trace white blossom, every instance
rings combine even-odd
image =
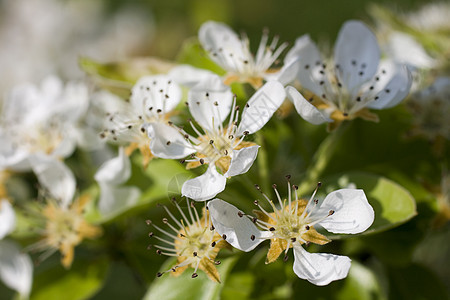
[[[296,185],[292,194],[290,184],[288,181],[288,199],[282,200],[275,186],[274,187],[278,204],[262,193],[274,212],[270,213],[255,201],[260,211],[255,211],[256,217],[247,215],[234,206],[220,199],[214,199],[207,204],[214,227],[219,234],[225,236],[228,243],[237,248],[244,251],[250,251],[265,240],[271,240],[271,246],[268,253],[266,263],[274,262],[284,250],[286,259],[289,248],[293,248],[294,256],[294,271],[299,277],[317,285],[326,285],[335,280],[341,279],[347,276],[350,266],[350,258],[343,256],[320,253],[309,253],[302,246],[311,243],[322,245],[331,241],[317,231],[314,227],[321,227],[333,233],[341,233],[354,234],[362,232],[369,228],[374,220],[374,212],[362,190],[350,189],[341,189],[328,194],[323,201],[315,199],[317,188],[308,202],[297,197]]]
[[[196,136],[190,134],[172,124],[150,123],[148,129],[149,136],[151,137],[150,148],[154,155],[163,158],[182,159],[189,155],[191,157],[182,161],[188,162],[188,168],[197,167],[204,164],[209,164],[208,170],[202,175],[186,181],[182,187],[182,195],[198,201],[208,200],[224,190],[226,183],[226,178],[247,172],[256,158],[259,146],[253,143],[244,142],[245,135],[254,133],[263,127],[282,103],[285,97],[284,87],[278,82],[272,81],[267,83],[252,96],[242,113],[242,117],[239,123],[239,110],[233,102],[233,96],[229,88],[223,84],[218,76],[214,75],[201,82],[190,90],[188,97],[189,110],[201,129],[199,129],[191,122],[192,128]],[[228,124],[223,124],[229,115]]]

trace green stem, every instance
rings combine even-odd
[[[299,186],[298,192],[300,196],[301,195],[308,193],[314,188],[319,180],[321,175],[328,165],[337,147],[337,144],[349,126],[350,122],[344,122],[334,131],[327,136],[322,142],[319,146],[313,158],[313,159],[306,172],[306,177],[302,181],[302,182]]]
[[[263,191],[267,191],[270,190],[270,179],[269,174],[268,157],[266,147],[263,145],[265,141],[261,132],[257,132],[255,135],[255,141],[258,145],[262,145],[261,146],[258,151],[257,163],[258,165],[259,175],[260,185]]]

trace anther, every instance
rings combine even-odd
[[[319,182],[317,184],[317,188],[320,188],[322,184],[323,183]]]
[[[154,236],[154,233],[152,232],[151,231],[148,235],[150,238]]]
[[[291,238],[291,240],[293,243],[296,242],[296,238],[294,237],[295,238]]]
[[[191,277],[194,278],[198,277],[198,274],[197,273],[193,273]]]
[[[306,230],[310,230],[310,226],[308,225],[306,225],[305,228]]]
[[[291,179],[291,175],[286,175],[285,178],[289,181]]]
[[[227,237],[225,234],[224,235],[223,233],[222,237],[225,241]]]
[[[330,216],[334,214],[336,212],[334,210],[330,210],[328,216]]]
[[[254,236],[256,235],[251,235],[250,239],[253,241],[254,241],[256,237]]]
[[[255,217],[253,217],[252,220],[252,222],[256,224],[256,223],[258,219]]]
[[[257,200],[255,200],[253,201],[254,205],[258,205],[259,203],[259,201]]]
[[[168,142],[165,144],[169,146],[171,143],[170,141],[166,141]]]
[[[238,216],[242,218],[244,214],[240,211],[238,212]]]
[[[167,218],[163,218],[162,221],[164,224],[168,224],[168,219]]]
[[[157,249],[156,252],[158,255],[161,255],[162,253],[160,249]]]
[[[283,261],[286,262],[287,262],[288,258],[289,258],[287,254],[284,256],[284,257]]]
[[[219,261],[214,261],[215,266],[216,265],[220,265],[222,263]]]
[[[196,257],[197,257],[198,253],[197,252],[193,252],[193,256]]]
[[[274,227],[270,227],[269,230],[271,231],[275,231],[275,228]]]
[[[215,247],[216,246],[216,242],[212,242],[211,245],[211,247]]]
[[[276,183],[275,185],[274,183],[272,186],[273,189],[276,189],[277,187]]]
[[[185,159],[181,159],[180,162],[180,163],[184,164],[182,163],[185,163]]]
[[[214,142],[213,140],[210,140],[209,143],[210,144],[212,145]]]
[[[158,272],[157,275],[157,277],[161,277],[163,274],[164,273]]]
[[[260,186],[257,184],[255,184],[254,187],[258,190],[260,190]]]
[[[315,202],[313,203],[317,205],[318,203],[318,199],[314,199],[313,201]]]
[[[202,158],[201,157],[200,162],[203,166],[204,162],[204,159]]]
[[[293,185],[293,188],[296,190],[298,190],[299,186],[298,188],[298,185]]]
[[[249,131],[244,131],[243,134],[245,136],[249,134]]]
[[[212,225],[211,224],[210,231],[212,231],[216,228]]]

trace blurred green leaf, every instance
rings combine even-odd
[[[202,47],[196,38],[191,38],[184,41],[180,51],[177,57],[176,61],[181,64],[188,64],[198,68],[209,70],[220,75],[224,75],[225,71],[211,60],[206,52]]]
[[[244,299],[248,299],[252,291],[255,280],[254,275],[250,272],[241,272],[237,273],[233,273],[228,279],[226,283],[223,288],[221,295],[221,299],[226,300]]]
[[[177,300],[181,299],[185,300],[194,299],[192,300],[203,299],[220,299],[220,293],[235,262],[236,262],[236,258],[229,258],[221,260],[222,263],[217,267],[220,274],[222,283],[221,284],[213,282],[208,278],[206,274],[200,271],[198,273],[198,277],[194,279],[191,278],[192,273],[189,269],[184,272],[178,277],[174,277],[169,274],[166,274],[160,278],[156,278],[144,298],[149,300],[154,299]],[[168,270],[174,264],[174,260],[172,259],[162,266],[161,270]]]
[[[66,270],[60,265],[48,269],[36,275],[33,284],[33,288],[31,296],[31,300],[38,300],[59,299],[72,300],[87,299],[96,293],[102,286],[109,266],[106,260],[94,261],[90,261],[76,260],[70,269]]]
[[[348,300],[369,300],[376,299],[380,300],[387,299],[386,295],[384,295],[381,286],[372,270],[353,260],[348,276],[344,281],[342,288],[338,290],[335,294],[334,299]]]
[[[416,215],[416,204],[414,199],[410,193],[404,188],[396,183],[386,178],[374,174],[358,172],[353,172],[324,180],[325,188],[330,189],[330,187],[337,188],[341,188],[348,184],[355,184],[357,188],[363,189],[369,202],[375,210],[375,220],[371,227],[362,234],[368,234],[383,231],[397,226],[407,221]],[[326,235],[332,238],[342,238],[349,237],[349,235]]]
[[[130,59],[125,61],[105,63],[101,63],[87,57],[83,57],[79,59],[80,68],[84,71],[91,77],[98,86],[107,90],[124,98],[128,98],[130,94],[130,90],[135,82],[141,77],[147,75],[166,73],[175,65],[173,63],[156,58],[151,57]]]

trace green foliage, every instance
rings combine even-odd
[[[189,269],[184,272],[178,277],[174,277],[169,274],[166,274],[159,278],[156,278],[144,298],[145,299],[165,299],[169,300],[182,299],[190,300],[199,299],[220,299],[220,293],[236,260],[235,258],[228,258],[220,261],[222,262],[217,268],[220,274],[222,283],[216,283],[207,278],[206,274],[199,272],[198,277],[194,279],[190,278],[192,274]],[[174,262],[173,260],[167,260],[169,261],[162,266],[161,271],[169,270],[173,266]]]

